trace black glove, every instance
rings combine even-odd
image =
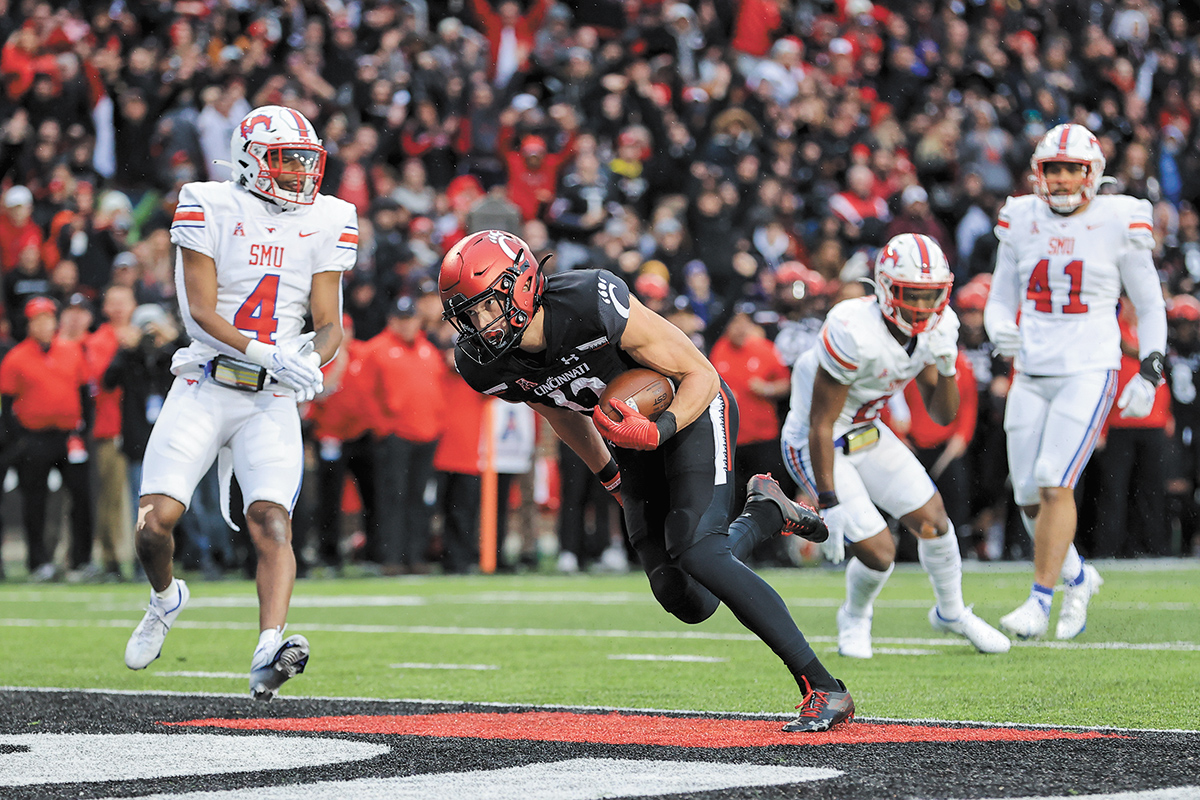
[[[1164,379],[1165,359],[1162,353],[1157,352],[1153,352],[1141,361],[1139,374],[1148,381],[1155,386],[1161,385]]]

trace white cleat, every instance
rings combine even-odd
[[[1061,640],[1072,639],[1084,631],[1086,627],[1087,608],[1091,598],[1097,593],[1104,581],[1092,564],[1085,563],[1083,566],[1084,580],[1076,586],[1067,586],[1063,591],[1063,599],[1056,627],[1056,638]]]
[[[838,651],[841,656],[862,659],[869,659],[873,657],[871,634],[872,617],[861,617],[850,614],[843,605],[837,612],[838,640]]]
[[[973,613],[971,607],[966,608],[961,616],[955,620],[947,620],[942,617],[936,605],[930,611],[928,617],[931,625],[937,630],[955,634],[964,637],[981,653],[1007,653],[1012,644],[1006,636]]]
[[[150,603],[143,618],[128,640],[125,653],[125,664],[131,669],[137,670],[144,669],[160,655],[165,638],[179,614],[187,604],[190,594],[185,581],[176,578],[177,595],[174,601],[161,602],[152,589]]]
[[[1000,628],[1009,635],[1022,639],[1030,639],[1040,637],[1046,633],[1049,625],[1049,616],[1036,598],[1030,597],[1023,604],[1000,620]]]
[[[301,635],[293,635],[284,640],[273,652],[266,649],[257,650],[252,660],[249,685],[251,696],[257,700],[270,700],[274,698],[282,684],[296,675],[303,672],[309,659],[310,647],[306,638]]]

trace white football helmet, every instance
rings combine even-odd
[[[1106,160],[1095,135],[1081,124],[1059,124],[1046,133],[1036,147],[1031,160],[1035,190],[1038,196],[1050,205],[1051,209],[1067,215],[1095,197],[1105,168]],[[1054,162],[1065,162],[1085,165],[1084,181],[1079,192],[1069,195],[1051,195],[1043,171],[1043,165]]]
[[[895,236],[880,250],[876,260],[874,279],[878,301],[883,315],[909,337],[934,329],[949,301],[954,276],[942,251],[935,241],[926,235],[906,233]]]
[[[279,106],[269,105],[254,109],[235,127],[231,139],[232,178],[235,183],[244,187],[252,193],[287,210],[292,210],[301,205],[311,205],[315,200],[324,172],[326,152],[311,123],[299,111]],[[293,162],[292,168],[284,170],[285,162]]]

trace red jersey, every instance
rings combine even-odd
[[[926,408],[915,380],[909,382],[904,389],[904,397],[910,411],[911,423],[908,437],[914,446],[921,449],[937,448],[955,435],[968,442],[973,438],[977,421],[978,403],[978,392],[974,374],[969,361],[960,348],[956,362],[956,377],[960,398],[957,415],[950,425],[941,426],[931,418]]]
[[[1121,418],[1121,411],[1114,402],[1105,423],[1105,429],[1111,428],[1164,428],[1170,419],[1170,391],[1165,381],[1158,386],[1151,412],[1146,418]],[[1123,301],[1119,318],[1119,325],[1123,342],[1137,351],[1138,341],[1136,322],[1130,319],[1131,310],[1128,303]],[[1129,380],[1140,371],[1140,360],[1122,351],[1117,388],[1115,397],[1119,398]]]
[[[429,342],[422,332],[409,344],[386,329],[368,342],[372,350],[365,361],[372,393],[378,405],[378,414],[374,423],[374,432],[380,436],[394,435],[410,441],[425,443],[434,441],[440,435],[443,406],[443,374],[447,368],[441,351]]]
[[[355,339],[349,339],[342,342],[347,358],[342,369],[336,359],[323,367],[326,378],[326,387],[333,390],[311,403],[309,414],[314,424],[314,435],[317,439],[332,438],[344,441],[349,441],[360,437],[374,426],[377,409],[372,391],[372,380],[366,362],[371,350],[370,343]]]
[[[0,363],[0,394],[14,396],[13,410],[18,422],[27,429],[36,431],[51,430],[73,431],[79,426],[82,416],[80,388],[89,382],[89,372],[83,350],[79,343],[55,339],[47,352],[33,338],[27,338],[15,346]]]
[[[764,337],[751,337],[740,347],[736,347],[724,336],[713,345],[710,360],[733,392],[739,410],[740,420],[736,444],[741,445],[767,441],[778,438],[780,429],[776,403],[751,391],[750,384],[754,379],[766,382],[790,380],[790,372],[780,357],[773,343]]]
[[[110,323],[104,323],[95,332],[84,338],[82,344],[90,373],[90,380],[96,387],[100,386],[102,377],[114,358],[119,346],[115,328]],[[95,419],[92,433],[96,439],[111,439],[121,434],[121,409],[122,389],[118,387],[111,390],[96,389],[95,394]]]
[[[434,459],[434,466],[438,471],[472,475],[480,475],[480,446],[485,408],[490,399],[471,388],[455,370],[446,369],[443,384],[443,428]]]
[[[21,251],[30,246],[38,248],[40,253],[43,242],[42,234],[38,225],[31,219],[19,227],[13,225],[7,215],[0,213],[0,266],[5,274],[15,268]]]

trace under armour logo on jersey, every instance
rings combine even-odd
[[[232,234],[234,236],[245,236],[244,230],[242,221],[236,224]]]
[[[564,356],[560,359],[562,363],[566,364],[570,364],[575,362],[579,360],[579,357],[573,353]]]

